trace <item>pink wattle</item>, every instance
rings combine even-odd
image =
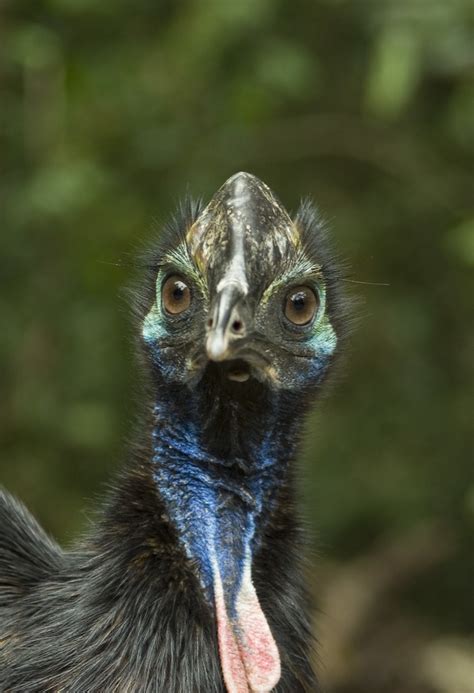
[[[236,606],[238,620],[236,625],[241,655],[247,674],[247,678],[250,689],[253,693],[266,693],[272,690],[279,680],[281,675],[280,658],[278,649],[265,616],[260,606],[256,592],[251,579],[250,563],[247,560],[244,572],[241,588],[238,594]]]
[[[214,585],[215,605],[217,621],[219,650],[222,670],[226,686],[228,693],[249,693],[246,672],[240,654],[239,648],[230,622],[227,613],[225,605],[223,588],[219,570],[216,561],[214,564]]]
[[[213,561],[215,603],[218,633],[219,650],[224,679],[228,693],[269,693],[278,683],[281,673],[279,652],[264,614],[260,606],[256,592],[251,580],[250,563],[247,559],[236,603],[237,618],[231,622],[225,604],[223,586],[217,561]]]

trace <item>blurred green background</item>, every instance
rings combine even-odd
[[[330,222],[341,254],[350,260],[352,280],[389,285],[349,284],[363,301],[344,376],[311,421],[303,459],[307,514],[321,555],[310,574],[322,613],[317,619],[322,642],[323,677],[330,691],[353,693],[456,693],[474,691],[474,665],[468,649],[473,622],[473,566],[474,488],[471,435],[474,337],[472,326],[474,235],[472,184],[474,137],[474,14],[471,0],[306,0],[190,0],[178,2],[151,0],[3,0],[0,4],[0,246],[1,482],[24,500],[50,532],[68,544],[87,525],[86,511],[122,459],[136,408],[131,394],[135,381],[127,313],[118,291],[128,279],[127,267],[116,266],[145,237],[154,219],[163,222],[186,191],[207,197],[232,173],[244,169],[261,176],[293,211],[303,195],[312,195]]]

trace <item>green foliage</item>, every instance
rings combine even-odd
[[[126,268],[115,266],[145,236],[153,218],[163,221],[187,189],[207,197],[232,173],[242,169],[261,175],[293,210],[302,195],[313,195],[330,221],[341,252],[351,260],[353,280],[385,283],[389,286],[348,284],[363,300],[346,375],[311,423],[304,459],[309,518],[331,554],[347,557],[388,532],[400,532],[425,518],[435,518],[462,535],[473,523],[472,445],[470,441],[473,334],[469,312],[474,244],[471,177],[474,142],[474,99],[471,3],[403,0],[344,2],[256,0],[242,2],[121,0],[29,0],[2,3],[0,148],[2,152],[0,190],[2,203],[0,316],[2,328],[1,481],[25,500],[48,528],[62,539],[72,538],[85,523],[79,510],[120,462],[135,410],[127,319],[117,292],[129,276]]]

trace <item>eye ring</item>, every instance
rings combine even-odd
[[[301,285],[292,288],[286,293],[284,303],[284,313],[285,317],[290,324],[298,328],[307,327],[313,322],[318,310],[320,303],[317,293],[311,288],[307,286]]]
[[[190,307],[192,298],[191,290],[187,282],[179,275],[174,274],[166,278],[162,285],[161,294],[161,302],[164,313],[172,317],[177,316],[183,313]]]

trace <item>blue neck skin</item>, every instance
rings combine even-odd
[[[231,618],[235,617],[235,602],[241,582],[245,559],[251,559],[259,545],[259,529],[275,507],[279,488],[287,481],[289,460],[293,457],[302,418],[301,396],[290,403],[287,396],[276,393],[259,403],[257,411],[242,411],[243,405],[225,396],[213,406],[207,406],[203,399],[210,395],[189,390],[176,401],[170,389],[165,398],[154,406],[153,446],[153,475],[171,520],[177,529],[187,555],[197,566],[200,581],[210,604],[214,602],[214,570],[217,563],[225,590],[226,607]],[[215,430],[220,431],[221,440],[215,441]],[[212,431],[213,437],[205,432]]]

